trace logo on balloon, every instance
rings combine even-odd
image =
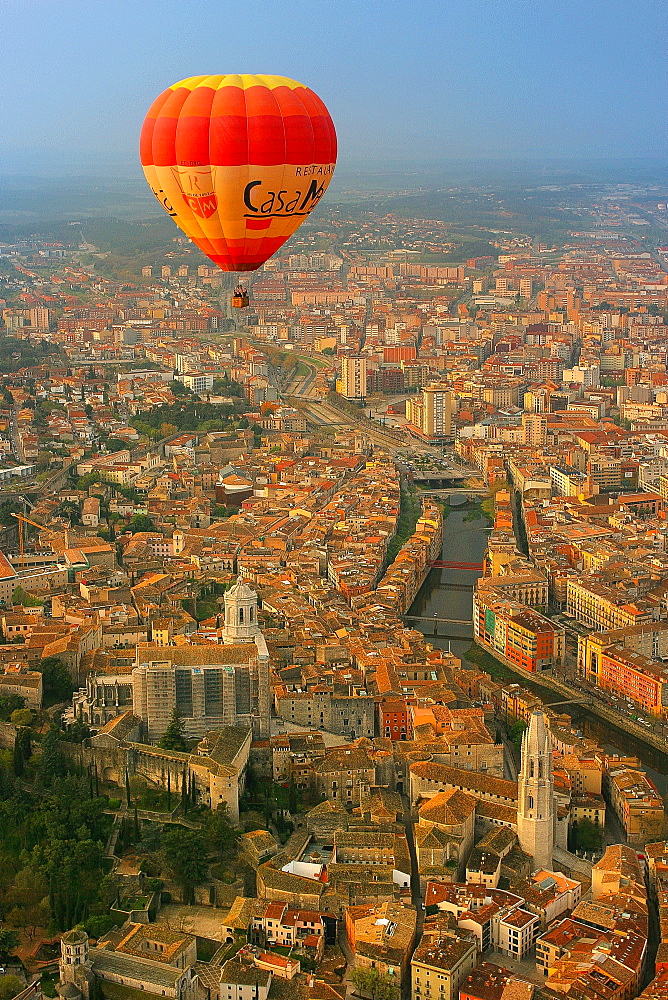
[[[288,217],[296,215],[308,215],[323,196],[325,189],[325,183],[319,183],[314,178],[305,192],[301,190],[291,191],[284,189],[278,191],[262,189],[262,182],[258,180],[250,181],[245,187],[243,195],[244,205],[249,211],[245,214],[245,218],[252,218],[260,214],[266,217]]]
[[[217,210],[218,204],[214,189],[214,181],[211,168],[199,170],[191,167],[186,168],[174,167],[174,173],[185,200],[194,214],[204,219],[210,219]]]

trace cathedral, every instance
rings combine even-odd
[[[146,736],[150,742],[157,742],[165,731],[176,708],[187,738],[203,738],[208,731],[227,726],[251,726],[255,739],[268,737],[270,712],[270,677],[267,645],[258,623],[256,593],[240,579],[224,594],[225,614],[219,642],[164,646],[153,643],[138,643],[132,678],[133,714],[143,720]]]

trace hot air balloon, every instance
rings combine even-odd
[[[281,76],[225,75],[192,77],[171,86],[154,101],[143,124],[139,151],[145,176],[157,199],[183,232],[223,271],[255,271],[284,244],[320,201],[333,175],[336,157],[336,133],[326,106],[312,90],[292,80]],[[247,292],[240,285],[235,292],[236,305],[248,304]]]

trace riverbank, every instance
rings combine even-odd
[[[387,552],[387,567],[392,564],[401,549],[409,540],[415,532],[418,520],[422,513],[422,506],[420,497],[415,487],[402,477],[400,485],[400,509],[395,533],[389,544]],[[420,585],[424,582],[422,578]]]
[[[604,706],[596,706],[597,711],[580,701],[581,692],[575,691],[577,701],[570,702],[575,692],[559,689],[556,679],[527,673],[523,675],[496,658],[493,663],[477,663],[502,683],[515,682],[532,691],[547,705],[552,701],[570,701],[554,710],[569,716],[575,729],[610,752],[628,753],[638,757],[652,779],[663,794],[668,792],[668,745],[660,739],[649,739],[648,728],[630,727],[628,718],[606,711]],[[423,632],[425,640],[437,648],[450,650],[464,661],[477,662],[469,653],[472,638],[462,635],[458,625],[433,625],[434,618],[466,620],[471,618],[473,587],[480,573],[449,568],[431,570],[411,606],[409,613],[424,620],[410,623]],[[443,522],[443,542],[441,558],[446,561],[483,563],[489,532],[484,520],[465,521],[466,508],[452,509],[450,515]],[[480,650],[483,656],[492,655]]]
[[[475,663],[497,680],[501,681],[516,680],[526,680],[547,688],[575,702],[585,702],[587,710],[599,718],[621,730],[628,731],[637,739],[662,752],[666,753],[666,742],[627,716],[609,707],[598,702],[594,695],[559,680],[546,673],[537,674],[524,670],[500,654],[492,652],[475,642],[465,655],[468,661]]]

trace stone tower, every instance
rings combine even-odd
[[[71,1000],[78,995],[84,1000],[88,1000],[92,994],[91,986],[94,978],[89,952],[89,939],[85,931],[74,929],[63,935],[61,939],[61,955],[59,963],[59,982],[55,988],[62,1000]]]
[[[534,858],[535,869],[544,868],[551,870],[554,845],[555,808],[551,737],[542,711],[534,711],[522,742],[521,765],[518,787],[518,836],[521,849]]]
[[[254,649],[249,651],[248,666],[245,670],[241,664],[236,668],[236,694],[237,716],[244,715],[246,711],[251,712],[254,738],[266,739],[270,734],[270,720],[271,698],[269,655],[265,639],[259,627],[257,613],[257,593],[239,578],[232,588],[224,594],[225,618],[222,639],[225,644],[254,644]],[[247,710],[240,708],[246,697],[250,700]]]
[[[78,966],[85,965],[89,958],[89,940],[86,931],[74,929],[68,932],[61,937],[60,977],[62,981],[74,982],[75,971]]]
[[[225,618],[223,637],[224,643],[247,643],[254,642],[260,631],[257,616],[257,594],[239,578],[231,589],[224,594]]]

